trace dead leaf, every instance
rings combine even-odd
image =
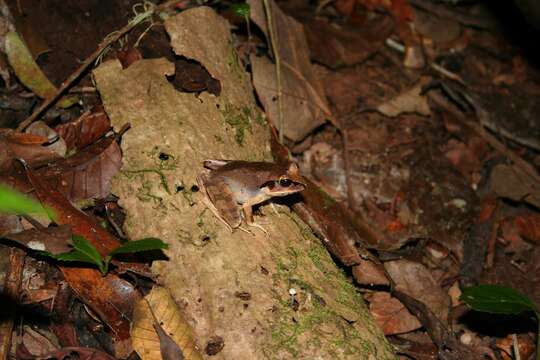
[[[458,39],[461,34],[461,27],[459,22],[446,18],[435,16],[431,13],[415,8],[414,11],[414,28],[421,35],[430,39],[437,44],[449,43]]]
[[[23,159],[31,166],[37,166],[42,165],[59,158],[58,154],[47,147],[40,145],[47,141],[47,138],[43,136],[16,132],[9,129],[0,129],[0,173],[7,173],[13,171],[13,160],[19,158]]]
[[[368,260],[360,259],[360,263],[357,265],[352,267],[352,274],[357,283],[364,285],[368,285],[372,286],[377,285],[391,285],[381,265]]]
[[[43,136],[47,138],[47,142],[53,142],[45,147],[53,151],[59,155],[59,157],[65,157],[66,155],[67,149],[65,141],[60,137],[59,137],[57,132],[49,127],[45,122],[41,121],[36,121],[27,127],[24,131],[25,133],[30,134]]]
[[[383,47],[386,39],[392,32],[393,24],[388,16],[383,18],[378,17],[364,25],[359,29],[346,27],[346,25],[339,26],[320,19],[309,19],[304,22],[304,28],[312,59],[317,62],[333,68],[348,65],[353,65],[363,61]]]
[[[166,289],[155,286],[147,296],[136,304],[134,311],[131,333],[134,349],[143,360],[161,360],[160,340],[153,323],[157,322],[179,347],[182,351],[186,360],[195,359],[203,359],[194,341],[191,328],[182,315],[180,310]]]
[[[528,175],[522,171],[519,167],[505,164],[500,164],[493,168],[490,178],[490,185],[492,189],[498,196],[510,199],[516,201],[522,201],[540,208],[540,185]]]
[[[44,358],[51,360],[62,360],[74,358],[81,360],[115,360],[116,358],[100,350],[96,349],[81,347],[66,347],[57,350],[46,355]]]
[[[376,322],[381,328],[386,335],[404,333],[412,331],[421,327],[420,321],[405,308],[403,304],[396,299],[391,297],[389,293],[383,292],[377,292],[368,296],[369,306],[370,311]]]
[[[410,89],[406,90],[392,99],[380,105],[377,110],[387,116],[391,117],[395,117],[403,113],[417,113],[426,116],[431,116],[431,111],[427,101],[427,97],[422,94],[422,88],[432,80],[430,78],[424,77]]]
[[[540,214],[536,213],[530,213],[526,215],[516,216],[514,219],[514,223],[519,230],[520,235],[537,244],[540,244]]]
[[[425,304],[429,309],[435,313],[438,319],[445,323],[448,317],[448,311],[450,300],[448,296],[437,283],[433,277],[431,272],[423,265],[419,263],[407,260],[397,260],[384,263],[386,269],[396,284],[396,289],[403,292]]]
[[[10,64],[14,70],[18,78],[23,84],[34,92],[38,96],[44,99],[52,98],[58,90],[44,74],[35,62],[29,50],[16,32],[9,32],[5,37],[5,41],[6,53]],[[71,95],[62,97],[57,103],[57,106],[64,108],[70,107],[78,101],[78,97]]]
[[[56,217],[55,222],[60,225],[71,225],[73,234],[85,237],[97,250],[103,257],[121,245],[119,241],[96,222],[83,212],[72,205],[72,203],[55,187],[54,187],[43,178],[29,169],[26,169],[27,176],[42,204],[55,211]]]
[[[51,185],[72,201],[103,198],[109,194],[111,189],[111,179],[120,169],[122,165],[122,156],[120,148],[113,137],[108,137],[100,140],[80,151],[71,157],[53,162],[47,166],[37,170],[35,174],[46,179],[51,183]]]
[[[123,69],[127,68],[133,63],[143,58],[142,54],[141,53],[138,48],[134,47],[130,47],[126,49],[120,49],[117,53],[117,57],[118,59],[122,64]]]
[[[113,330],[115,342],[115,354],[119,357],[127,356],[131,351],[129,339],[129,324],[128,319],[132,311],[133,305],[140,297],[138,291],[128,282],[110,273],[103,277],[99,271],[89,268],[82,268],[62,266],[60,268],[70,286],[80,299],[99,315],[102,320]],[[57,224],[71,224],[73,234],[84,236],[97,250],[103,257],[119,246],[120,242],[92,219],[69,202],[60,191],[50,185],[42,178],[38,178],[31,170],[27,169],[27,176],[33,186],[38,197],[42,204],[48,206],[55,211]]]
[[[15,26],[27,46],[30,53],[31,53],[34,60],[37,60],[39,56],[50,51],[50,50],[40,31],[36,31],[32,26],[32,25],[24,15],[19,14],[19,11],[14,13],[15,22]]]
[[[407,21],[413,19],[413,13],[412,9],[408,3],[408,0],[357,0],[357,2],[364,5],[369,9],[374,9],[379,6],[385,8],[399,21]]]
[[[22,342],[28,351],[33,355],[39,357],[47,354],[56,350],[59,345],[51,342],[48,337],[44,336],[39,332],[33,329],[30,326],[26,325],[23,328]],[[50,338],[54,338],[54,335],[50,334]]]
[[[62,225],[57,227],[52,227],[41,229],[30,229],[15,233],[5,234],[2,237],[16,242],[32,250],[47,251],[53,254],[57,254],[71,251],[73,249],[70,247],[72,234],[70,225]]]
[[[115,350],[115,355],[120,358],[126,357],[132,352],[129,332],[130,326],[129,320],[131,317],[134,305],[141,299],[141,296],[135,287],[127,281],[122,279],[116,275],[110,273],[104,276],[97,270],[79,267],[71,267],[61,266],[60,268],[66,280],[77,296],[84,303],[88,305],[111,330],[113,335]]]
[[[183,352],[177,344],[172,339],[162,328],[154,318],[154,328],[158,335],[160,343],[160,349],[162,360],[184,360]]]
[[[269,0],[276,33],[276,41],[281,62],[281,84],[284,126],[284,135],[294,141],[300,141],[317,127],[324,123],[325,119],[332,117],[322,85],[315,75],[310,61],[309,50],[302,25],[292,18],[285,15],[273,1]],[[259,58],[252,55],[250,59],[253,71],[253,83],[269,118],[275,127],[279,129],[278,119],[279,115],[277,97],[277,84],[275,66],[266,58]],[[270,41],[267,28],[266,17],[261,0],[250,0],[251,12],[251,18],[262,30],[266,35],[269,45]]]
[[[68,151],[75,149],[81,149],[95,142],[108,132],[111,128],[110,121],[102,106],[98,106],[89,111],[83,113],[77,120],[54,127],[58,134],[65,140]]]
[[[4,235],[11,233],[16,233],[24,230],[23,229],[19,216],[15,215],[1,214],[0,217],[0,237],[4,237]]]

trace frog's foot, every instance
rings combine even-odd
[[[259,228],[261,231],[265,233],[268,238],[268,231],[254,221],[252,209],[252,204],[248,202],[242,206],[245,220],[248,226]]]
[[[241,226],[237,227],[237,229],[238,229],[253,236],[255,236],[255,235],[252,231]]]
[[[268,232],[264,227],[259,224],[255,222],[248,222],[247,225],[253,227],[257,228],[263,232],[266,236],[267,237],[269,237],[269,233]]]

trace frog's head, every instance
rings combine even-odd
[[[279,173],[274,174],[272,180],[268,181],[261,185],[261,189],[268,197],[280,197],[299,192],[304,190],[306,186],[305,182],[300,174],[298,166],[296,163],[292,162],[279,170]]]

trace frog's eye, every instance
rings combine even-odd
[[[280,186],[285,187],[289,187],[292,183],[293,182],[289,179],[280,179],[279,182]]]

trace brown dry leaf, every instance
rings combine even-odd
[[[519,167],[505,164],[500,164],[493,168],[490,178],[490,184],[491,188],[498,196],[510,199],[516,201],[522,201],[540,208],[540,185],[528,175],[522,171]]]
[[[386,8],[398,21],[402,21],[411,20],[413,17],[413,13],[412,9],[408,3],[408,0],[336,0],[333,5],[339,12],[348,17],[353,16],[357,4],[363,5],[369,9],[374,9],[378,7]],[[320,0],[320,3],[329,2]]]
[[[5,234],[2,237],[16,242],[32,250],[47,251],[54,254],[57,254],[71,251],[73,249],[69,246],[71,243],[71,236],[72,234],[70,225],[60,225],[60,226],[41,229],[30,229],[15,233]]]
[[[46,137],[49,142],[53,142],[50,144],[45,147],[57,153],[61,157],[65,157],[67,150],[65,141],[60,137],[59,137],[57,132],[49,127],[45,122],[41,121],[36,121],[28,126],[24,131],[25,133],[30,134],[42,136]]]
[[[35,62],[29,50],[16,32],[9,32],[5,37],[5,41],[6,53],[10,64],[21,82],[38,96],[45,99],[53,97],[58,92],[56,88],[44,74]],[[62,97],[57,103],[57,106],[64,108],[70,107],[78,101],[78,97],[71,95]]]
[[[83,347],[64,347],[48,354],[42,358],[48,359],[59,360],[71,359],[74,358],[81,360],[116,360],[117,358],[113,357],[105,352],[100,350],[91,348]]]
[[[518,216],[514,218],[514,223],[519,230],[521,236],[525,237],[527,239],[536,243],[540,243],[540,214],[536,213],[530,213],[530,214]]]
[[[15,21],[15,25],[17,30],[20,34],[32,55],[34,60],[37,60],[39,56],[50,51],[50,50],[46,42],[42,36],[42,32],[36,31],[26,17],[18,12],[14,12]]]
[[[434,279],[431,272],[423,265],[419,263],[407,260],[397,260],[384,263],[386,269],[396,284],[396,289],[403,292],[425,304],[442,322],[446,323],[450,301],[448,294],[444,292]]]
[[[510,355],[510,354],[514,354],[514,345],[517,345],[520,355],[519,359],[529,359],[533,356],[535,349],[535,343],[528,334],[517,334],[517,342],[514,342],[513,335],[508,335],[502,339],[497,339],[496,346],[500,351],[501,358],[504,360],[512,360],[518,358]]]
[[[111,189],[111,179],[120,170],[122,163],[122,154],[119,146],[113,137],[108,137],[100,140],[80,151],[71,157],[50,163],[49,166],[37,170],[36,174],[48,180],[52,186],[61,192],[69,199],[74,201],[107,197]]]
[[[111,128],[110,121],[102,106],[98,106],[90,111],[83,113],[77,120],[57,126],[55,129],[61,137],[65,140],[68,150],[81,149],[93,143],[102,137]]]
[[[357,0],[357,2],[364,5],[369,9],[373,9],[379,6],[381,6],[389,10],[390,13],[400,21],[412,20],[413,14],[412,9],[408,3],[408,0]]]
[[[70,286],[80,299],[99,315],[99,316],[114,332],[115,356],[120,357],[127,357],[131,351],[131,345],[129,339],[129,323],[126,316],[131,314],[133,304],[139,299],[140,295],[133,285],[114,274],[109,273],[104,277],[99,271],[89,268],[82,268],[62,266],[60,268]],[[27,176],[33,186],[38,197],[42,204],[47,206],[54,210],[57,224],[70,224],[74,234],[83,236],[93,245],[102,256],[106,255],[121,245],[119,240],[109,233],[94,220],[80,210],[74,207],[66,197],[57,189],[49,184],[43,177],[39,177],[30,170],[26,169]]]
[[[294,141],[299,141],[306,137],[312,130],[324,123],[325,119],[331,119],[332,117],[322,85],[314,73],[310,60],[309,50],[302,25],[292,18],[285,15],[273,1],[269,0],[276,34],[276,41],[281,62],[280,68],[284,126],[284,135]],[[269,118],[275,126],[279,129],[278,121],[279,117],[277,97],[277,84],[275,66],[266,58],[250,56],[253,72],[253,83]],[[251,12],[251,18],[262,30],[266,35],[269,45],[270,41],[263,4],[261,0],[250,0]]]
[[[384,44],[385,39],[391,34],[393,25],[389,17],[382,18],[378,17],[361,27],[358,31],[354,28],[339,27],[321,19],[310,19],[303,23],[308,44],[311,52],[311,56],[315,61],[331,67],[337,67],[347,65],[353,65],[364,60],[379,50]]]
[[[431,13],[420,10],[416,8],[414,10],[414,28],[421,35],[430,39],[434,42],[438,44],[448,43],[457,40],[461,34],[461,27],[459,22],[452,20],[454,19],[443,18],[435,16]]]
[[[178,344],[184,355],[184,359],[203,359],[197,347],[193,338],[191,327],[185,320],[178,307],[165,288],[155,286],[147,296],[139,301],[135,306],[131,331],[131,335],[134,349],[143,360],[162,360],[160,344],[160,339],[153,325],[159,326]]]
[[[0,129],[0,173],[7,173],[12,171],[14,158],[22,158],[31,166],[39,166],[59,158],[58,154],[47,147],[40,145],[47,141],[47,137],[30,134],[19,133],[9,129]]]
[[[377,292],[368,296],[369,306],[370,311],[378,325],[380,326],[386,335],[404,333],[415,330],[421,327],[421,325],[417,318],[410,313],[397,299],[391,297],[389,293],[383,292]]]
[[[474,136],[467,139],[467,143],[464,143],[455,139],[451,139],[441,147],[441,150],[445,156],[460,173],[468,179],[470,183],[475,183],[474,180],[480,176],[474,174],[479,174],[482,168],[482,159],[488,149],[485,141],[479,137]]]
[[[352,274],[354,278],[359,284],[372,286],[375,285],[388,285],[390,284],[382,266],[371,261],[361,259],[358,265],[352,267]]]
[[[2,237],[7,234],[11,233],[15,233],[23,231],[23,228],[20,220],[18,216],[16,215],[1,214],[0,217],[0,237]]]
[[[30,326],[26,325],[23,328],[22,342],[28,351],[33,355],[38,357],[46,355],[48,353],[55,351],[60,344],[53,344],[49,339],[49,338],[43,335],[39,332],[33,329]],[[50,338],[54,338],[54,335],[50,334]]]
[[[397,96],[386,102],[378,106],[377,110],[387,116],[391,117],[395,117],[403,113],[417,113],[426,116],[431,116],[431,111],[427,101],[427,97],[421,94],[422,92],[422,88],[432,80],[427,77],[423,77],[420,81],[411,88],[406,90]]]

